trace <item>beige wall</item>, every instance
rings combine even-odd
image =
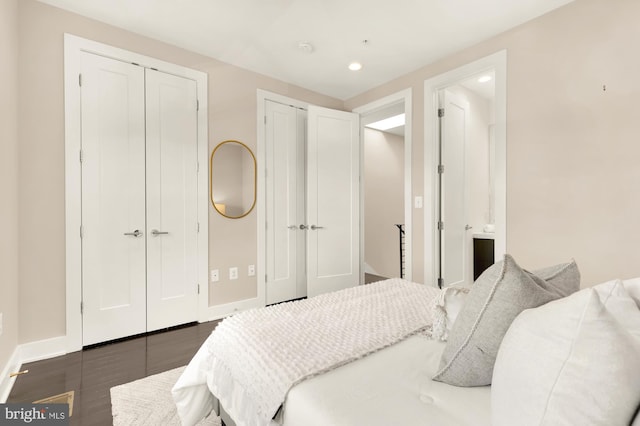
[[[3,330],[0,339],[0,370],[2,370],[16,348],[18,340],[18,208],[17,198],[18,194],[18,129],[17,125],[18,45],[17,13],[18,0],[0,0],[0,59],[0,141],[0,311],[3,315]]]
[[[19,85],[18,130],[20,141],[18,168],[19,190],[19,245],[15,235],[15,211],[8,202],[1,211],[9,252],[1,261],[9,263],[7,282],[20,276],[19,321],[5,320],[5,332],[19,325],[19,342],[28,342],[65,334],[64,205],[63,35],[64,31],[209,73],[209,149],[224,139],[240,139],[256,150],[256,88],[263,89],[323,106],[348,110],[404,89],[413,87],[413,195],[423,195],[423,80],[503,49],[508,50],[507,183],[507,249],[526,267],[533,268],[575,257],[583,273],[583,285],[591,285],[610,278],[640,276],[640,227],[634,226],[640,206],[640,146],[637,142],[640,126],[635,103],[640,91],[640,60],[632,48],[640,38],[640,3],[635,0],[579,0],[559,10],[344,102],[313,93],[227,64],[29,0],[18,1]],[[228,302],[255,294],[255,279],[246,278],[246,265],[256,261],[256,212],[241,220],[228,220],[214,213],[210,205],[210,266],[225,271],[231,266],[239,266],[241,280],[220,282],[211,292],[212,304],[226,295]],[[421,281],[424,269],[423,210],[413,210],[414,280]],[[13,52],[14,0],[2,4],[2,46]],[[11,117],[11,84],[15,71],[10,61],[2,61],[2,69],[9,95],[0,101]],[[2,196],[15,197],[15,186],[11,184],[15,167],[2,168],[10,180],[1,182]],[[11,268],[15,246],[19,246],[19,271]],[[8,142],[7,153],[15,152],[16,146],[3,137],[3,146]],[[8,297],[15,297],[16,289],[9,284]],[[2,132],[16,133],[9,124]],[[3,152],[1,162],[11,164]]]
[[[640,3],[636,0],[579,0],[510,31],[347,101],[345,109],[351,109],[411,86],[414,101],[413,147],[414,195],[423,194],[423,83],[426,79],[503,49],[507,51],[507,250],[525,267],[534,268],[575,258],[582,272],[582,286],[590,286],[615,277],[626,278],[640,275],[640,228],[636,224],[640,208],[640,124],[637,101],[640,95],[640,58],[634,47],[640,39]],[[422,210],[414,210],[414,276],[418,281],[423,275],[420,262],[424,252]]]
[[[395,224],[404,224],[404,137],[368,128],[365,128],[363,141],[364,147],[364,185],[365,261],[378,275],[386,277],[400,277],[399,244],[399,231]]]
[[[336,108],[342,107],[342,102],[248,71],[104,24],[31,0],[20,0],[18,20],[20,57],[18,62],[20,77],[19,91],[20,95],[18,122],[20,135],[19,170],[20,253],[19,342],[29,342],[65,334],[65,286],[64,135],[63,64],[63,36],[65,32],[206,72],[209,79],[209,152],[221,141],[228,139],[242,140],[255,152],[256,144],[256,89],[263,89],[319,105]],[[231,266],[238,266],[241,273],[240,279],[231,283],[224,279],[210,292],[212,303],[242,299],[255,293],[255,278],[246,278],[246,264],[256,264],[256,211],[242,220],[230,220],[218,215],[209,204],[210,246],[210,266],[227,270]]]

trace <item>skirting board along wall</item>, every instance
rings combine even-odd
[[[20,371],[23,364],[67,354],[66,345],[67,339],[65,335],[60,337],[52,338],[28,343],[20,345],[15,349],[11,357],[3,369],[0,378],[0,403],[5,403],[8,398],[17,377],[10,378],[9,374]]]

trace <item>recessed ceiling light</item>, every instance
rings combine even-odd
[[[366,127],[372,128],[378,130],[384,131],[405,125],[405,114],[403,113],[398,115],[374,122],[366,125]]]
[[[362,69],[362,64],[361,64],[358,62],[353,62],[349,64],[348,68],[352,71],[358,71]]]
[[[477,82],[478,81],[480,83],[485,83],[493,79],[492,78],[490,75],[485,75],[478,78]]]

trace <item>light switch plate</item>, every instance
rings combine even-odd
[[[422,209],[423,207],[423,197],[421,196],[416,196],[414,202],[414,207],[417,209]]]

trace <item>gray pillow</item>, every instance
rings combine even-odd
[[[457,386],[482,386],[491,384],[493,368],[498,350],[504,336],[515,317],[523,310],[536,307],[568,295],[579,289],[580,276],[575,262],[544,269],[537,271],[549,281],[519,267],[511,255],[505,255],[503,260],[484,271],[471,288],[465,303],[454,324],[440,362],[439,370],[432,379]]]

